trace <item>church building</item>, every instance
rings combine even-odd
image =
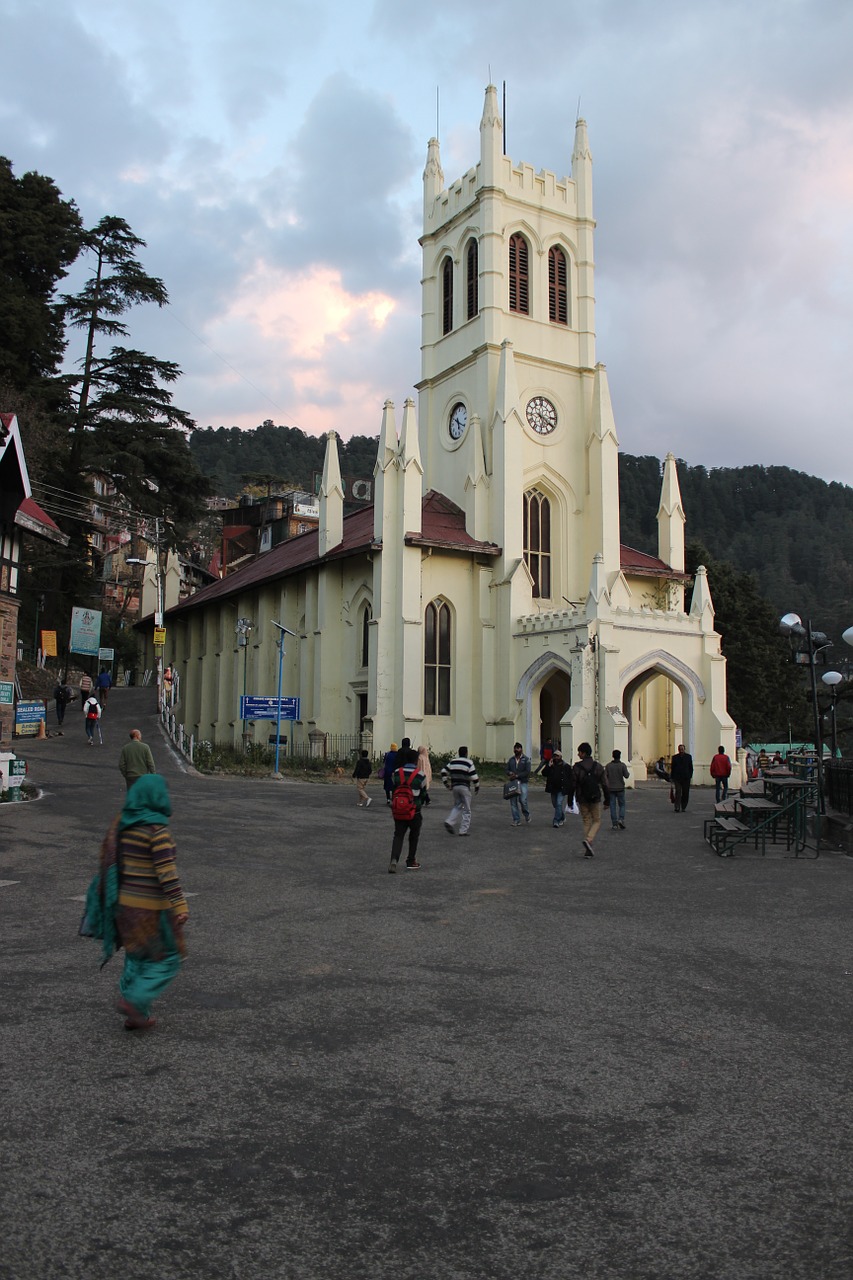
[[[640,779],[647,764],[685,743],[702,782],[719,743],[734,758],[735,728],[727,713],[725,667],[704,568],[691,585],[684,571],[684,516],[674,456],[665,460],[658,518],[657,557],[620,545],[617,435],[604,364],[596,362],[592,164],[585,121],[577,121],[569,178],[505,157],[496,88],[486,89],[478,163],[446,186],[436,138],[429,141],[424,179],[421,382],[399,417],[389,400],[381,417],[373,506],[345,517],[336,434],[328,433],[318,529],[284,543],[166,613],[167,653],[181,677],[179,718],[197,738],[240,742],[239,694],[276,695],[279,665],[277,622],[290,630],[282,666],[282,694],[301,699],[295,735],[358,734],[378,753],[405,736],[440,753],[466,745],[480,759],[507,759],[517,739],[535,756],[546,736],[560,742],[570,760],[584,739],[604,761],[616,747]],[[253,625],[245,648],[238,648],[237,619]],[[256,722],[247,734],[266,743],[270,722]]]

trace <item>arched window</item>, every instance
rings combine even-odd
[[[524,558],[533,579],[533,597],[551,598],[551,536],[550,501],[536,489],[524,493]]]
[[[478,254],[478,243],[476,239],[471,239],[468,243],[466,255],[466,300],[467,304],[466,311],[467,320],[473,319],[479,312],[479,299],[478,295],[479,283]]]
[[[567,266],[565,252],[558,246],[552,246],[549,252],[548,260],[549,280],[549,317],[552,322],[568,325],[568,315]]]
[[[369,626],[372,616],[372,612],[369,605],[365,605],[362,615],[361,656],[361,666],[366,668],[369,664]]]
[[[428,604],[425,613],[424,715],[450,716],[451,640],[451,614],[449,605],[439,600]]]
[[[519,232],[511,236],[509,244],[509,311],[529,314],[529,286],[528,263],[529,253],[527,241]]]
[[[442,266],[442,333],[446,334],[450,332],[453,326],[453,265],[451,257],[445,257]]]

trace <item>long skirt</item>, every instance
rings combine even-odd
[[[119,934],[125,949],[125,962],[119,985],[122,996],[144,1017],[150,1016],[152,1002],[166,990],[178,973],[182,965],[183,938],[177,939],[165,912],[153,912],[136,909],[120,908],[118,915]]]

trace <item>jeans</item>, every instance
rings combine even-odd
[[[529,818],[528,799],[529,784],[526,782],[519,782],[520,791],[520,795],[510,797],[510,805],[513,823],[521,823],[521,814],[523,813],[525,819]]]
[[[728,777],[719,777],[715,779],[715,801],[718,803],[727,799],[728,791]]]
[[[554,810],[553,824],[555,827],[562,824],[565,820],[565,816],[563,811],[565,796],[562,792],[551,793]]]
[[[625,793],[623,789],[622,791],[611,791],[609,803],[611,819],[614,826],[620,823],[624,824],[625,814]]]

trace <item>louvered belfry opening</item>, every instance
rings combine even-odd
[[[479,309],[479,300],[478,293],[479,287],[478,242],[473,239],[468,242],[466,257],[467,311],[467,320],[473,319],[478,313]]]
[[[451,257],[445,257],[442,267],[442,333],[447,334],[452,330],[453,324],[453,265]]]
[[[552,322],[568,325],[567,266],[565,252],[558,246],[552,246],[549,252],[548,264],[549,272],[549,317]]]
[[[529,251],[526,239],[519,233],[515,233],[509,240],[509,310],[529,315],[529,280],[528,267]]]

